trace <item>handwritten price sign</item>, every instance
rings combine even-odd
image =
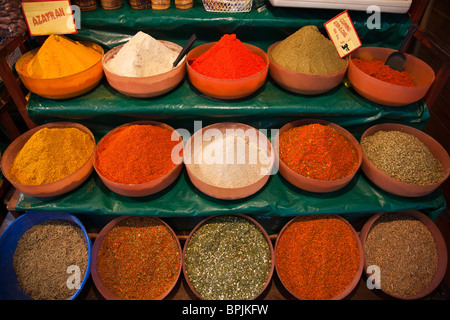
[[[361,42],[357,34],[349,15],[347,11],[345,11],[340,14],[324,24],[326,30],[329,36],[336,48],[340,57],[342,58],[349,54],[356,49],[361,46]]]
[[[55,34],[68,34],[77,32],[69,0],[61,1],[45,1],[27,0],[22,2],[22,7],[25,19],[27,23],[29,31],[32,36]]]

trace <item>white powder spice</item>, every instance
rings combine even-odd
[[[171,49],[149,35],[141,31],[134,35],[116,54],[113,58],[109,60],[106,64],[107,69],[111,72],[118,75],[132,77],[145,77],[160,74],[171,70],[179,52]]]
[[[192,163],[190,166],[191,171],[199,178],[203,181],[214,186],[228,188],[244,187],[256,182],[264,176],[270,173],[271,165],[271,160],[266,150],[258,146],[258,143],[247,140],[239,136],[226,134],[211,141],[205,141],[195,147],[192,153]]]

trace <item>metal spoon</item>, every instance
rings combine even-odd
[[[405,58],[404,52],[411,38],[417,29],[417,25],[411,25],[405,38],[403,41],[399,51],[391,53],[388,57],[385,63],[385,65],[387,65],[393,69],[398,71],[402,71],[404,67],[406,60],[406,56]]]
[[[190,49],[197,38],[195,34],[193,34],[185,45],[180,52],[173,64],[173,68],[174,66],[175,68],[180,61],[186,54]]]

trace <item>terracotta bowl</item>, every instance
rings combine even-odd
[[[407,211],[403,211],[400,213],[406,213],[419,220],[426,226],[433,237],[435,242],[438,256],[438,264],[436,272],[428,285],[421,291],[413,295],[407,297],[403,297],[390,294],[380,288],[386,294],[398,299],[409,300],[419,299],[426,296],[435,290],[444,278],[447,269],[448,257],[445,241],[439,229],[432,220],[425,215],[418,211],[412,210]],[[364,249],[369,232],[374,224],[384,213],[379,213],[372,216],[363,226],[360,233],[360,238]],[[363,270],[367,270],[367,261]],[[368,278],[371,274],[367,274]]]
[[[24,64],[33,58],[39,49],[39,48],[26,52],[16,63],[15,68],[26,88],[40,96],[51,99],[66,99],[76,97],[88,92],[97,86],[103,77],[102,61],[101,57],[95,65],[85,70],[75,74],[63,77],[50,79],[39,79],[30,77],[23,73]],[[104,51],[101,46],[89,41],[80,41],[83,45],[90,47],[99,52],[103,56]]]
[[[260,88],[262,87],[266,80],[269,67],[269,59],[266,53],[261,49],[255,46],[249,44],[243,43],[243,45],[264,59],[266,66],[263,70],[258,73],[248,77],[237,79],[218,79],[203,75],[194,70],[190,65],[189,61],[193,58],[198,57],[212,47],[217,42],[213,42],[197,46],[190,51],[187,56],[187,70],[189,79],[193,86],[202,93],[210,97],[219,99],[230,100],[244,98],[256,92]]]
[[[92,251],[91,272],[92,278],[95,285],[98,290],[103,297],[108,300],[124,300],[112,292],[103,282],[100,277],[98,272],[97,265],[98,254],[103,240],[110,231],[118,224],[131,216],[121,216],[114,219],[107,224],[100,232],[96,238],[94,243],[92,247]],[[167,291],[156,299],[154,300],[162,300],[172,291],[176,284],[178,280],[181,273],[182,265],[182,251],[180,243],[178,238],[173,230],[169,225],[159,218],[155,217],[150,217],[160,222],[168,228],[172,234],[177,244],[180,258],[180,266],[178,270],[176,279],[171,286]]]
[[[163,190],[174,182],[180,174],[183,166],[182,161],[174,166],[167,174],[155,180],[139,184],[124,184],[112,181],[106,178],[101,172],[97,166],[97,159],[98,155],[96,152],[94,159],[94,168],[102,181],[110,190],[118,194],[131,197],[141,197],[151,195]],[[175,136],[182,137],[171,127],[163,123],[155,121],[138,121],[134,122],[128,123],[114,129],[109,132],[99,141],[98,146],[108,137],[113,134],[118,129],[126,126],[135,125],[151,125],[160,127],[175,132]]]
[[[252,300],[254,300],[261,296],[261,295],[266,289],[271,281],[273,275],[275,258],[273,246],[271,241],[267,233],[261,225],[257,221],[252,218],[245,215],[237,214],[235,216],[243,218],[247,220],[258,228],[263,235],[267,242],[269,246],[271,253],[271,268],[268,276],[264,285],[260,291]],[[196,297],[202,300],[204,299],[195,289],[193,285],[188,276],[185,263],[186,251],[188,244],[192,237],[204,224],[210,220],[218,217],[217,215],[215,216],[211,216],[203,220],[195,226],[195,227],[190,233],[187,238],[183,248],[183,272],[184,278],[190,289],[194,293]]]
[[[93,170],[93,163],[95,148],[95,139],[91,131],[81,124],[70,122],[56,122],[39,126],[26,132],[14,140],[5,151],[1,160],[1,169],[4,175],[11,183],[15,188],[24,194],[35,197],[50,197],[62,195],[76,188],[84,182],[89,176]],[[18,153],[35,132],[45,128],[77,128],[89,135],[94,142],[94,147],[88,160],[76,171],[70,175],[60,180],[54,182],[41,185],[26,185],[18,183],[12,180],[9,174],[9,169]]]
[[[312,192],[319,193],[323,193],[335,191],[343,188],[352,180],[359,168],[362,162],[362,152],[359,144],[352,134],[340,126],[336,124],[324,120],[314,119],[303,119],[290,122],[282,127],[277,134],[275,141],[275,150],[277,157],[279,154],[279,136],[284,132],[292,128],[310,124],[317,123],[328,126],[336,130],[348,140],[354,146],[358,153],[358,165],[353,173],[343,178],[331,181],[314,179],[303,176],[297,173],[290,168],[280,159],[278,159],[280,173],[288,182],[301,189]]]
[[[117,53],[123,46],[123,44],[112,49],[106,53],[102,60],[103,69],[108,82],[114,89],[128,96],[140,98],[156,97],[164,94],[172,90],[184,79],[185,73],[185,57],[180,61],[176,67],[169,71],[161,74],[144,77],[129,77],[115,74],[106,67],[106,63],[116,55]],[[181,52],[182,47],[172,42],[160,40],[159,41],[174,51]]]
[[[195,187],[202,192],[214,198],[226,200],[233,200],[245,198],[257,192],[267,183],[274,164],[275,156],[270,142],[263,133],[252,127],[244,124],[231,122],[224,122],[208,126],[196,132],[186,143],[184,151],[184,160],[189,178]],[[234,188],[220,187],[208,183],[204,181],[193,172],[193,161],[191,161],[195,148],[202,144],[203,139],[210,139],[207,133],[219,132],[224,135],[228,130],[236,130],[235,132],[241,130],[244,132],[244,136],[249,136],[253,134],[257,134],[258,140],[258,147],[266,151],[271,163],[267,171],[268,175],[263,175],[259,180],[248,185]]]
[[[347,61],[345,68],[338,72],[330,74],[318,75],[302,73],[293,71],[286,68],[273,61],[271,58],[271,52],[279,42],[276,42],[269,47],[267,53],[270,60],[269,74],[276,83],[285,89],[292,92],[305,95],[315,95],[327,92],[339,85],[342,81],[347,71],[348,63],[348,59],[344,59]]]
[[[362,169],[366,176],[377,186],[385,191],[395,195],[406,197],[417,197],[424,196],[431,193],[439,187],[450,175],[450,159],[446,150],[435,140],[430,136],[419,130],[402,124],[386,123],[373,126],[366,130],[361,137],[361,141],[366,137],[374,134],[379,131],[400,131],[415,136],[423,143],[424,143],[436,159],[439,160],[443,168],[445,175],[443,179],[438,183],[427,185],[416,185],[402,182],[387,175],[373,165],[362,150],[363,156]]]
[[[360,281],[364,265],[364,253],[362,243],[356,231],[348,221],[338,215],[331,215],[334,217],[340,219],[345,222],[347,226],[351,229],[357,243],[359,251],[359,266],[357,271],[353,279],[349,285],[341,292],[329,300],[341,300],[348,296],[356,287]],[[289,226],[297,220],[302,218],[300,216],[294,218],[287,223],[281,230],[278,235],[275,244],[275,257],[276,255],[279,240],[285,230],[289,228]],[[302,297],[293,292],[283,283],[283,280],[280,276],[279,278],[284,287],[291,295],[300,300],[304,300]],[[275,259],[275,270],[277,270],[277,262]]]
[[[62,220],[71,222],[75,224],[82,230],[88,251],[88,261],[86,270],[83,279],[81,279],[80,287],[68,300],[74,300],[80,293],[83,289],[90,276],[91,254],[91,241],[83,224],[72,214],[59,212],[29,212],[20,216],[11,223],[0,236],[0,300],[34,300],[30,296],[26,294],[18,285],[17,275],[14,270],[13,263],[13,258],[19,241],[25,232],[34,226],[42,223],[54,220]]]
[[[435,78],[435,74],[432,68],[428,64],[414,56],[405,53],[406,61],[404,70],[410,74],[415,84],[415,87],[409,87],[391,84],[373,77],[363,72],[352,63],[352,58],[362,58],[370,60],[380,60],[385,61],[390,54],[396,50],[380,47],[361,47],[350,54],[347,76],[356,92],[365,98],[373,102],[384,105],[393,107],[402,106],[416,102],[424,97],[433,82]]]

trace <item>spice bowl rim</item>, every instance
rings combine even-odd
[[[83,125],[75,122],[62,121],[49,123],[35,127],[27,131],[18,137],[10,144],[2,155],[1,160],[1,170],[6,179],[17,189],[24,194],[36,197],[50,197],[62,195],[73,190],[83,183],[90,176],[94,169],[93,166],[94,155],[96,150],[96,144],[95,137],[89,129]],[[76,128],[80,130],[91,138],[93,142],[93,148],[89,157],[78,169],[71,174],[59,180],[49,183],[38,185],[29,185],[16,182],[12,180],[9,174],[9,169],[18,154],[26,143],[36,132],[47,128]],[[16,148],[19,148],[15,154],[13,154]],[[81,171],[86,171],[81,176],[80,175]],[[11,159],[7,158],[14,157]]]
[[[424,132],[410,126],[397,123],[384,123],[380,124],[377,124],[366,129],[361,136],[361,142],[365,138],[374,134],[380,131],[398,131],[412,135],[421,141],[433,155],[442,165],[444,172],[444,178],[437,183],[424,185],[416,185],[404,182],[391,177],[376,167],[368,158],[362,147],[361,148],[363,159],[361,167],[363,172],[369,180],[381,189],[394,195],[406,197],[418,197],[428,195],[437,189],[441,184],[445,182],[450,175],[450,158],[448,154],[441,144],[432,137]],[[443,156],[445,163],[444,163],[437,157],[437,153]],[[433,145],[433,150],[438,150],[435,152],[430,151],[430,145]]]
[[[182,248],[180,241],[174,230],[170,227],[168,223],[163,220],[160,217],[152,216],[126,215],[122,215],[115,218],[105,225],[98,234],[92,246],[92,257],[90,273],[95,286],[101,295],[108,300],[125,300],[111,291],[103,282],[97,270],[97,257],[101,247],[102,242],[110,231],[121,222],[129,218],[135,217],[148,218],[156,220],[162,223],[169,231],[173,237],[177,245],[179,256],[179,265],[177,273],[177,277],[169,289],[155,300],[162,300],[170,294],[177,284],[181,274],[183,261]]]
[[[374,80],[376,83],[395,87],[400,88],[407,90],[413,90],[414,88],[425,87],[429,87],[433,82],[435,78],[434,76],[433,79],[429,84],[419,85],[421,86],[408,87],[396,84],[390,83],[387,82],[376,78],[366,73],[359,68],[355,65],[353,64],[352,59],[352,55],[359,52],[353,52],[348,55],[349,65],[350,67],[350,64],[360,72]],[[380,49],[386,50],[390,52],[396,52],[396,50],[391,48],[383,47],[367,46],[366,46],[359,48],[355,50],[363,50],[375,48]],[[426,63],[421,59],[411,54],[405,53],[404,52],[405,56],[420,60]]]
[[[245,47],[262,58],[266,65],[262,70],[252,75],[246,77],[233,79],[215,78],[200,73],[192,68],[191,65],[190,60],[197,57],[208,50],[218,42],[218,41],[201,44],[190,50],[186,57],[186,67],[189,79],[191,83],[197,90],[210,97],[225,100],[232,100],[244,98],[254,93],[263,86],[267,79],[267,76],[269,72],[269,58],[266,52],[257,46],[247,43],[241,42]],[[229,94],[220,94],[211,92],[212,88],[209,87],[213,84],[219,84],[226,87],[231,85],[235,85],[246,82],[250,80],[253,80],[261,78],[259,82],[255,88],[247,89],[239,93]],[[192,82],[194,75],[194,83],[198,78],[209,82],[208,88],[199,88]],[[193,54],[197,54],[197,51],[200,51],[199,55],[194,57]]]
[[[278,158],[277,161],[279,165],[279,172],[288,182],[302,190],[318,193],[325,193],[340,190],[350,183],[361,167],[363,160],[363,156],[360,144],[358,142],[354,136],[347,130],[338,124],[326,120],[316,119],[299,119],[290,122],[282,126],[278,131],[275,140],[274,149],[275,147],[275,152]],[[335,130],[348,141],[349,141],[358,153],[358,164],[355,170],[345,177],[333,180],[322,180],[306,177],[294,171],[283,162],[279,156],[279,138],[280,134],[287,130],[292,128],[315,123],[326,125]]]
[[[359,264],[358,269],[354,277],[348,286],[342,291],[333,297],[328,300],[341,300],[348,296],[356,287],[360,281],[364,266],[364,251],[362,243],[358,234],[352,225],[344,218],[337,214],[324,214],[324,216],[331,216],[335,218],[339,219],[345,223],[349,227],[352,232],[357,243],[358,250],[359,254]],[[277,273],[279,279],[285,289],[294,297],[299,300],[305,300],[290,290],[285,284],[279,274],[277,270],[277,265],[276,254],[279,242],[281,237],[285,231],[292,224],[298,220],[310,216],[315,216],[319,217],[322,214],[309,214],[305,215],[300,215],[293,218],[284,225],[278,234],[275,243],[274,247],[275,257],[275,270]]]
[[[164,175],[154,180],[138,184],[126,184],[112,181],[105,177],[97,167],[96,163],[98,147],[96,150],[93,163],[94,169],[107,188],[118,194],[131,197],[143,197],[154,194],[163,190],[170,186],[180,175],[183,167],[183,161],[177,164],[168,172]],[[183,138],[176,129],[162,122],[150,120],[141,120],[139,121],[130,122],[119,126],[112,129],[101,138],[97,145],[99,147],[104,139],[114,134],[117,129],[133,125],[154,125],[168,130],[178,135],[179,139]],[[179,143],[183,143],[181,139]],[[183,154],[184,152],[184,148],[182,148]]]
[[[88,46],[96,51],[101,54],[100,58],[93,65],[86,69],[73,74],[55,78],[44,78],[46,79],[31,77],[21,72],[21,68],[17,68],[17,66],[22,66],[26,62],[30,60],[36,55],[40,48],[36,48],[29,51],[22,55],[17,61],[15,65],[16,70],[19,75],[32,80],[47,81],[61,80],[62,81],[68,78],[72,77],[76,77],[85,72],[92,69],[101,62],[104,56],[104,49],[98,44],[92,41],[86,40],[79,40],[75,41],[87,46]]]
[[[74,294],[65,300],[72,300],[76,299],[83,289],[91,274],[92,248],[92,243],[85,226],[83,224],[76,216],[70,213],[64,212],[29,211],[21,215],[15,219],[8,225],[0,236],[0,247],[10,234],[15,234],[18,238],[20,240],[24,233],[32,227],[41,223],[56,220],[62,220],[74,223],[83,233],[88,253],[88,260],[84,276],[79,287]],[[27,221],[33,224],[25,229],[14,230]],[[24,295],[34,301],[34,299],[22,291]],[[16,245],[17,246],[17,240]]]
[[[191,281],[188,276],[186,268],[186,260],[185,258],[188,245],[193,235],[207,222],[216,218],[227,216],[231,216],[243,218],[253,225],[261,232],[268,244],[271,252],[271,265],[270,269],[269,274],[260,292],[256,295],[250,300],[254,300],[258,298],[262,295],[269,285],[272,279],[275,268],[275,254],[274,247],[267,233],[260,223],[251,217],[244,214],[239,214],[228,213],[224,214],[218,214],[210,216],[205,218],[196,225],[191,231],[187,237],[184,244],[182,252],[183,256],[182,261],[182,270],[184,278],[189,288],[195,295],[195,296],[201,300],[205,300],[195,289]]]
[[[263,176],[258,180],[250,184],[240,187],[221,187],[210,184],[204,181],[193,173],[190,167],[192,165],[190,159],[187,164],[185,158],[192,157],[196,145],[192,142],[197,140],[195,137],[199,135],[203,136],[203,131],[211,129],[225,130],[231,126],[245,130],[254,130],[258,133],[258,137],[264,134],[254,127],[243,123],[227,121],[228,122],[218,122],[204,127],[197,131],[189,138],[184,147],[183,158],[185,164],[186,170],[192,184],[199,190],[205,194],[214,198],[224,200],[237,200],[246,198],[254,194],[264,187],[272,174],[276,159],[275,151],[270,141],[267,136],[264,136],[266,144],[270,149],[265,149],[262,151],[270,153],[271,164],[268,170],[268,174]]]
[[[379,289],[385,294],[397,299],[404,300],[413,300],[423,298],[435,290],[441,282],[445,275],[448,263],[447,248],[443,236],[436,224],[428,217],[424,214],[417,210],[403,210],[395,212],[396,213],[401,213],[409,215],[418,220],[425,226],[432,236],[437,250],[438,258],[437,269],[432,279],[428,285],[420,291],[413,295],[404,297],[389,293],[381,288]],[[392,213],[394,212],[380,212],[373,215],[366,221],[361,230],[359,235],[364,251],[365,249],[365,244],[368,236],[373,226],[381,216],[387,213]],[[367,270],[367,260],[364,258],[364,269]],[[370,277],[372,275],[364,271],[366,278]]]
[[[143,77],[134,77],[121,75],[113,72],[107,67],[106,62],[112,59],[125,44],[125,42],[113,48],[106,52],[102,59],[102,67],[108,82],[114,89],[123,94],[131,97],[140,98],[148,98],[160,96],[172,90],[184,79],[185,76],[186,54],[177,65],[170,70],[162,73]],[[157,40],[165,45],[172,50],[177,49],[180,53],[183,47],[173,42],[165,40]]]
[[[435,72],[426,62],[413,55],[405,53],[406,60],[405,68],[411,64],[416,65],[418,64],[422,66],[416,68],[431,76],[429,83],[411,87],[398,85],[386,82],[371,76],[360,69],[352,62],[352,58],[356,57],[360,57],[359,54],[369,52],[372,59],[379,59],[383,60],[387,58],[389,54],[395,52],[396,50],[384,47],[365,46],[357,49],[349,55],[349,64],[347,77],[354,91],[362,97],[372,102],[391,107],[399,107],[417,102],[425,96],[435,79]],[[414,82],[420,77],[411,75]],[[377,58],[380,54],[382,57]]]

